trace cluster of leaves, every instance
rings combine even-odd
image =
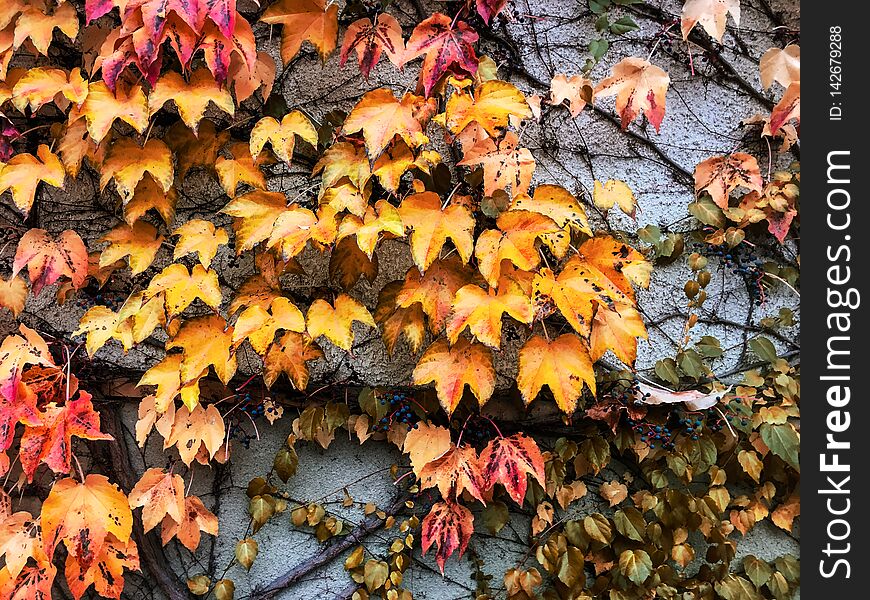
[[[368,90],[348,112],[319,116],[270,101],[277,65],[254,33],[260,25],[281,27],[280,58],[285,67],[310,43],[324,61],[338,47],[340,6],[320,0],[280,0],[247,19],[232,0],[114,1],[13,0],[0,11],[0,187],[22,218],[11,274],[0,282],[0,304],[19,317],[29,299],[53,291],[57,305],[119,277],[129,283],[118,305],[90,305],[70,338],[21,326],[0,345],[0,472],[22,489],[42,472],[54,480],[38,514],[13,511],[5,494],[0,513],[0,596],[50,598],[58,560],[64,559],[67,585],[77,600],[92,586],[98,595],[120,598],[124,571],[140,568],[132,511],[142,507],[141,525],[195,552],[203,533],[218,535],[217,519],[184,483],[197,466],[228,461],[241,412],[278,420],[284,409],[272,398],[256,408],[246,386],[257,376],[268,391],[283,380],[304,393],[325,345],[352,353],[361,327],[376,328],[391,355],[402,345],[416,357],[411,393],[390,401],[369,391],[353,413],[346,404],[314,404],[303,408],[269,475],[248,486],[253,534],[274,516],[290,510],[293,524],[312,527],[320,542],[345,533],[347,524],[315,502],[297,504],[270,482],[272,473],[286,483],[297,469],[296,440],[314,441],[326,448],[342,426],[364,441],[387,438],[409,456],[413,493],[434,498],[426,513],[403,520],[385,561],[356,550],[344,564],[367,594],[408,598],[401,584],[417,539],[443,569],[448,556],[467,550],[478,508],[496,533],[506,523],[506,499],[535,510],[531,528],[539,563],[554,581],[556,597],[635,597],[642,590],[668,598],[687,590],[739,599],[748,583],[780,598],[795,586],[791,562],[774,574],[758,560],[746,566],[747,579],[730,573],[732,527],[743,533],[767,516],[787,530],[797,512],[797,375],[760,340],[753,350],[768,363],[726,398],[702,362],[719,346],[707,340],[656,367],[658,377],[685,392],[619,384],[628,373],[597,373],[593,365],[608,352],[632,368],[645,331],[634,289],[650,285],[650,254],[663,255],[667,242],[649,233],[656,252],[642,253],[618,233],[595,231],[580,198],[564,187],[535,180],[536,160],[523,137],[529,121],[541,118],[542,105],[566,106],[573,117],[611,95],[623,130],[643,116],[658,131],[663,124],[669,76],[648,58],[624,57],[596,84],[588,74],[607,46],[601,40],[582,73],[553,77],[547,97],[529,95],[498,77],[494,61],[478,53],[474,22],[490,23],[506,6],[505,0],[466,1],[405,28],[379,4],[344,28],[340,64],[355,56],[365,79],[384,56],[398,69],[422,57],[416,91]],[[162,343],[165,353],[141,375],[136,440],[143,447],[156,431],[177,461],[147,470],[125,493],[103,475],[84,471],[72,438],[119,444],[103,431],[91,397],[72,371],[78,335],[90,356]],[[737,247],[750,224],[762,221],[781,243],[797,216],[799,171],[777,172],[766,184],[754,156],[736,153],[699,163],[692,213],[712,228],[704,242]],[[503,435],[497,424],[471,442],[463,436],[496,391],[494,352],[516,346],[516,387],[525,405],[549,397],[584,441],[564,439],[546,451],[526,432]],[[39,198],[90,176],[116,204],[116,223],[96,239],[39,228]],[[777,82],[787,89],[761,133],[794,144],[799,116],[799,50],[790,46],[765,53],[760,69],[765,88]],[[632,480],[650,484],[631,496],[634,506],[577,520],[556,519],[554,500],[563,511],[586,495],[586,481],[607,467],[611,450],[634,454],[641,473],[597,486],[612,509],[626,500]],[[660,404],[720,412],[719,401],[741,424],[687,428],[657,448],[641,433],[673,418]],[[176,222],[183,184],[194,170],[209,175],[227,198],[221,213]],[[375,282],[381,248],[407,248],[412,264],[403,278],[382,286],[373,311],[353,295],[360,278]],[[721,40],[727,11],[739,20],[739,2],[688,1],[682,18],[684,38],[697,23]],[[330,287],[290,293],[283,277],[305,273],[300,258],[309,248],[328,256]],[[616,206],[633,217],[637,202],[625,182],[594,181],[591,202],[601,212]],[[291,196],[270,186],[269,176],[294,164],[306,167],[313,193]],[[667,562],[686,568],[694,556],[687,535],[702,533],[718,566],[681,578]],[[727,455],[758,485],[756,494],[730,498],[720,457]],[[217,269],[217,257],[231,252],[253,264],[253,273],[235,290]],[[512,570],[504,580],[511,598],[533,597],[543,580],[537,570]],[[625,15],[611,20],[611,1],[595,1],[598,31],[622,34],[636,27]],[[187,582],[192,592],[232,598],[234,582],[202,575]],[[238,564],[251,568],[259,548],[248,536],[235,546]],[[238,373],[241,352],[256,356],[254,372]],[[742,185],[750,191],[733,206],[729,194]],[[585,561],[592,563],[597,578],[587,586]],[[436,150],[442,141],[452,150],[448,161]]]

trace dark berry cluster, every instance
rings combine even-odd
[[[94,287],[89,285],[82,289],[77,296],[75,302],[76,306],[81,309],[87,310],[95,306],[104,306],[114,311],[119,310],[124,303],[125,297],[121,294],[115,292]]]
[[[494,428],[492,422],[488,419],[479,415],[473,415],[468,418],[464,424],[457,421],[452,422],[454,429],[461,428],[463,439],[469,442],[473,445],[480,444],[489,441],[492,437],[494,433]]]
[[[378,421],[373,428],[374,431],[386,432],[393,423],[403,423],[407,424],[413,428],[417,427],[418,418],[411,406],[414,401],[413,398],[403,391],[396,390],[383,393],[379,398],[379,402],[381,406],[388,406],[388,413]]]
[[[733,248],[729,248],[726,244],[718,245],[711,245],[700,243],[696,243],[693,248],[698,252],[707,256],[714,256],[720,258],[723,262],[724,267],[742,278],[746,284],[749,291],[750,299],[756,305],[762,304],[765,298],[765,293],[762,281],[765,273],[763,269],[764,261],[755,255],[755,250],[751,245],[744,243],[739,244]]]
[[[253,399],[252,395],[248,392],[245,392],[241,404],[239,408],[253,418],[256,418],[264,415],[265,411],[263,403]]]

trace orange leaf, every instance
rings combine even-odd
[[[53,284],[62,276],[68,277],[76,289],[83,287],[87,276],[88,260],[87,249],[78,234],[71,230],[64,231],[55,238],[42,229],[30,229],[19,240],[13,264],[13,276],[18,274],[26,265],[34,296],[39,295],[43,286]]]
[[[143,272],[152,264],[164,238],[158,234],[157,229],[149,223],[140,220],[135,222],[132,227],[123,222],[100,238],[98,242],[108,242],[109,246],[101,252],[99,264],[101,268],[110,265],[123,258],[127,257],[132,275],[136,275]]]
[[[261,190],[266,190],[266,183],[265,176],[259,166],[265,162],[265,155],[255,161],[250,154],[249,145],[237,142],[228,146],[233,158],[218,157],[214,165],[220,182],[225,191],[230,198],[235,198],[238,185],[242,183]]]
[[[765,90],[770,87],[774,81],[778,82],[787,89],[792,83],[800,82],[800,47],[791,43],[783,49],[773,48],[767,50],[760,60],[759,65],[762,86]]]
[[[682,10],[681,19],[681,28],[683,37],[685,41],[696,24],[700,24],[709,35],[721,43],[726,27],[727,14],[730,13],[736,25],[739,26],[741,13],[740,8],[740,0],[686,0]]]
[[[304,391],[308,385],[309,373],[307,362],[320,358],[323,354],[319,347],[310,340],[307,335],[289,331],[269,346],[264,358],[264,372],[263,376],[266,386],[270,388],[275,383],[282,373],[286,374],[293,385],[297,390]]]
[[[52,555],[56,542],[62,539],[71,557],[75,558],[80,566],[86,569],[98,559],[109,535],[124,543],[130,540],[132,525],[132,513],[125,495],[103,475],[89,474],[81,484],[69,477],[55,483],[42,506],[41,527],[48,554]]]
[[[359,248],[371,258],[382,234],[400,237],[404,236],[405,231],[400,214],[397,209],[386,200],[378,200],[374,206],[369,205],[366,209],[365,215],[362,219],[354,215],[346,215],[342,220],[338,230],[337,240],[341,240],[351,235],[355,235]]]
[[[528,148],[518,147],[519,139],[516,133],[509,131],[502,140],[497,143],[491,138],[485,138],[479,141],[469,148],[462,161],[456,164],[463,166],[482,165],[484,174],[484,191],[486,195],[490,196],[498,190],[510,191],[513,196],[523,193],[527,193],[529,188],[536,164],[533,156]]]
[[[171,187],[168,191],[163,190],[150,174],[145,174],[136,187],[132,198],[123,203],[124,218],[128,225],[132,225],[146,214],[148,210],[154,209],[168,226],[175,219],[175,213],[178,197],[175,187]]]
[[[161,530],[161,538],[164,545],[173,537],[177,537],[180,542],[193,553],[199,545],[202,531],[214,536],[218,535],[218,518],[206,508],[198,496],[189,496],[184,499],[181,517],[178,521],[171,519],[168,514],[164,519]]]
[[[174,348],[183,348],[180,367],[181,381],[185,384],[197,379],[211,364],[222,383],[227,384],[236,371],[237,365],[236,358],[231,353],[233,328],[219,315],[207,315],[189,319],[183,322],[177,334],[166,344],[167,350]]]
[[[494,391],[495,381],[495,372],[493,367],[491,351],[482,344],[469,342],[466,338],[460,338],[456,344],[451,347],[446,338],[439,338],[429,346],[420,359],[413,373],[413,381],[415,385],[422,385],[434,382],[439,401],[446,412],[451,415],[462,398],[466,384],[477,399],[480,406],[486,403]]]
[[[170,100],[175,103],[181,119],[196,135],[199,123],[210,103],[231,116],[234,116],[235,104],[229,91],[221,87],[215,80],[214,76],[207,69],[201,68],[194,71],[186,82],[179,72],[168,71],[157,81],[148,98],[148,112],[151,117]]]
[[[338,29],[338,4],[325,5],[325,0],[281,0],[267,7],[260,20],[271,25],[282,24],[281,57],[285,65],[297,55],[303,42],[307,40],[313,44],[324,61],[335,48]]]
[[[429,463],[443,456],[446,452],[450,451],[452,446],[450,430],[436,425],[432,425],[427,422],[421,422],[414,428],[410,430],[404,440],[403,451],[408,454],[414,473],[419,477],[423,468]]]
[[[21,511],[4,517],[0,523],[0,556],[5,556],[5,567],[13,579],[17,577],[24,567],[28,559],[39,553],[42,546],[42,541],[38,523],[29,512]]]
[[[451,70],[457,73],[473,75],[477,72],[478,62],[473,46],[478,39],[478,34],[465,22],[452,19],[441,13],[436,13],[425,20],[417,24],[406,46],[406,52],[401,64],[403,65],[417,57],[425,54],[420,76],[426,96],[430,96],[432,90],[447,71]]]
[[[437,336],[446,326],[447,318],[452,310],[453,300],[457,291],[472,279],[473,273],[462,265],[458,257],[452,255],[444,259],[436,259],[422,275],[416,267],[409,269],[401,289],[396,296],[396,305],[403,308],[411,307],[418,302],[429,319],[429,330]]]
[[[562,229],[550,218],[541,214],[524,210],[510,210],[501,214],[496,221],[498,230],[487,230],[478,236],[475,251],[479,270],[491,287],[496,287],[500,276],[502,261],[507,260],[521,270],[533,270],[540,264],[540,254],[536,242],[539,238],[543,239],[547,235],[561,233]]]
[[[142,518],[144,531],[148,532],[160,523],[165,517],[180,523],[184,509],[184,482],[180,475],[157,468],[150,468],[141,477],[127,497],[131,508],[143,507]]]
[[[529,324],[532,320],[533,314],[530,300],[516,284],[510,283],[500,287],[497,293],[490,288],[488,292],[477,285],[469,284],[457,291],[453,305],[453,312],[447,323],[447,335],[451,343],[455,343],[467,326],[470,332],[481,342],[495,349],[500,347],[501,338],[502,318],[505,313],[522,323]]]
[[[599,303],[592,324],[590,342],[592,359],[597,360],[602,357],[607,350],[611,350],[622,362],[628,365],[634,364],[637,356],[637,338],[647,338],[647,332],[641,315],[633,306],[618,302],[609,307]]]
[[[369,157],[375,158],[398,134],[412,149],[428,141],[417,115],[422,111],[431,110],[434,105],[411,93],[406,93],[399,101],[390,89],[379,88],[366,93],[354,107],[344,122],[343,131],[346,135],[362,131]]]
[[[0,195],[10,189],[13,202],[18,209],[26,215],[30,210],[33,204],[38,186],[40,182],[59,188],[64,185],[66,173],[60,159],[44,144],[39,145],[36,156],[26,153],[16,154],[5,164],[0,163]]]
[[[138,132],[143,133],[148,125],[149,119],[146,97],[140,86],[136,85],[125,91],[119,88],[113,93],[103,81],[90,82],[87,97],[81,107],[70,114],[70,123],[82,116],[86,118],[88,132],[93,140],[98,143],[108,134],[115,120],[119,119],[128,124]]]
[[[482,476],[481,469],[476,450],[471,446],[458,447],[451,443],[448,449],[440,456],[428,461],[419,469],[420,488],[425,489],[437,486],[442,497],[446,500],[458,500],[464,491],[468,491],[470,495],[480,501],[484,502],[483,494],[486,483]]]
[[[68,73],[62,69],[42,67],[37,67],[28,70],[14,85],[12,93],[12,104],[23,114],[28,107],[31,112],[35,112],[42,106],[54,100],[61,94],[65,100],[58,99],[56,102],[61,110],[65,110],[69,102],[80,104],[85,100],[88,93],[87,81],[81,76],[80,69],[76,68]]]
[[[144,373],[137,386],[152,385],[157,387],[153,400],[154,409],[156,413],[163,413],[174,409],[173,401],[177,395],[181,395],[182,402],[189,408],[195,407],[199,401],[199,379],[205,374],[204,370],[192,382],[182,383],[180,371],[182,358],[182,354],[170,354],[153,366]]]
[[[517,385],[527,405],[533,401],[545,384],[550,390],[559,408],[568,415],[574,414],[585,383],[594,396],[596,387],[594,370],[588,347],[577,335],[566,333],[551,341],[537,335],[530,337],[519,351],[519,370],[517,378]]]
[[[771,133],[775,135],[783,125],[792,119],[796,119],[799,125],[800,119],[800,81],[790,84],[783,96],[771,112],[770,123],[770,127]]]
[[[371,283],[376,278],[378,270],[378,260],[376,254],[370,258],[361,250],[355,240],[347,237],[337,243],[330,254],[329,273],[330,279],[338,281],[343,289],[348,290],[356,284],[360,277],[364,277]]]
[[[344,66],[352,49],[356,52],[361,74],[367,79],[372,69],[378,62],[383,51],[394,65],[400,66],[405,48],[401,27],[396,18],[386,12],[378,15],[375,25],[369,18],[361,18],[348,26],[340,52],[340,66]]]
[[[164,443],[164,450],[175,445],[182,460],[188,467],[203,445],[206,449],[209,457],[213,458],[223,444],[226,432],[224,422],[217,408],[212,404],[206,408],[198,403],[193,409],[183,406],[176,411],[171,433]]]
[[[382,330],[382,337],[388,352],[392,355],[401,335],[405,334],[410,350],[415,354],[420,348],[424,340],[426,328],[422,306],[416,303],[407,308],[401,307],[396,304],[396,299],[402,288],[402,282],[394,281],[384,286],[381,290],[374,314],[374,318]]]
[[[698,164],[695,169],[694,178],[696,195],[706,191],[712,198],[715,204],[723,209],[728,207],[730,192],[739,186],[743,186],[760,194],[762,190],[763,182],[757,160],[749,154],[739,152],[728,155],[712,157]]]
[[[279,297],[272,300],[269,313],[261,306],[257,305],[246,308],[239,316],[234,327],[233,336],[234,346],[238,346],[243,340],[248,339],[255,351],[260,355],[264,354],[274,339],[275,333],[279,330],[293,331],[300,333],[305,331],[305,320],[300,310],[288,299],[284,297]]]
[[[21,276],[11,276],[7,279],[0,278],[0,307],[6,308],[11,312],[13,317],[17,317],[24,308],[29,289],[26,282]]]
[[[257,190],[236,197],[220,211],[234,217],[233,226],[236,236],[236,250],[239,254],[245,250],[252,249],[256,244],[269,238],[278,217],[287,210],[287,199],[283,193],[261,190]]]
[[[322,335],[331,341],[336,346],[346,351],[351,351],[353,340],[352,325],[354,321],[376,327],[376,323],[367,309],[359,302],[345,293],[337,295],[333,308],[326,300],[320,299],[314,301],[309,308],[307,315],[307,331],[313,341]]]
[[[458,91],[452,94],[446,105],[446,125],[451,133],[458,134],[472,122],[476,122],[492,137],[499,137],[511,123],[517,123],[532,116],[531,110],[522,92],[512,84],[497,80],[492,80],[484,83],[475,89],[473,96]]]
[[[129,570],[139,570],[139,559],[137,546],[133,540],[123,543],[119,542],[114,536],[109,535],[92,564],[83,569],[83,565],[73,555],[66,558],[65,575],[71,592],[76,600],[80,600],[85,594],[88,587],[93,584],[95,592],[102,597],[120,599],[124,586],[123,572],[125,568]]]
[[[560,105],[567,101],[571,115],[575,118],[579,116],[586,104],[591,102],[593,96],[592,81],[580,75],[574,75],[569,78],[563,74],[556,74],[551,81],[550,96],[550,102],[554,105]]]
[[[110,180],[114,179],[119,194],[124,202],[131,200],[137,185],[146,173],[150,174],[166,193],[172,187],[174,172],[171,152],[164,142],[155,138],[149,139],[142,148],[130,138],[122,137],[114,142],[102,166],[100,186],[103,190]]]
[[[527,490],[527,475],[532,475],[541,485],[545,486],[544,460],[541,453],[534,440],[520,433],[507,437],[498,437],[490,441],[481,453],[480,458],[487,490],[492,488],[497,483],[502,483],[511,498],[521,506]]]
[[[422,522],[422,543],[424,555],[434,543],[437,549],[436,554],[436,561],[443,575],[445,560],[458,549],[460,557],[465,550],[473,532],[473,515],[466,507],[454,502],[439,502],[434,504]]]
[[[616,109],[620,116],[623,130],[636,118],[642,110],[658,133],[665,114],[665,97],[670,80],[668,74],[660,68],[640,58],[629,57],[622,60],[613,67],[611,76],[601,81],[594,90],[594,96],[608,96],[616,94]]]
[[[411,252],[414,262],[421,272],[425,271],[439,255],[448,238],[452,241],[465,264],[469,261],[474,248],[473,232],[475,225],[475,220],[469,209],[456,203],[442,209],[440,196],[433,192],[424,192],[407,196],[402,202],[398,210],[405,227],[412,230],[410,238]]]
[[[38,53],[45,56],[52,41],[54,29],[58,29],[70,40],[75,40],[78,33],[79,21],[75,7],[70,4],[64,3],[49,13],[47,9],[35,6],[28,6],[26,10],[23,10],[16,23],[14,31],[14,48],[19,48],[28,38]]]

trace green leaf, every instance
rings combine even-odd
[[[742,577],[731,574],[727,574],[720,582],[715,583],[715,591],[725,600],[762,600],[762,596],[757,591],[750,581]]]
[[[777,571],[783,574],[786,579],[791,583],[796,583],[800,578],[800,565],[798,560],[791,554],[786,554],[774,560],[774,565]]]
[[[661,229],[655,225],[651,224],[637,230],[637,234],[642,242],[652,245],[656,245],[660,242],[662,235]]]
[[[646,529],[646,522],[640,511],[633,507],[630,507],[617,511],[614,517],[614,523],[618,532],[628,538],[635,541],[641,542],[644,540],[644,536]]]
[[[596,62],[598,61],[605,55],[609,48],[609,42],[605,39],[602,38],[600,39],[590,41],[588,47],[589,51]]]
[[[699,354],[691,349],[679,353],[677,358],[679,366],[685,375],[697,380],[706,375],[706,369]]]
[[[637,585],[641,585],[648,579],[652,572],[652,561],[648,553],[642,550],[625,550],[620,554],[619,561],[619,569],[621,573],[631,581]]]
[[[597,31],[602,32],[606,31],[609,27],[610,23],[607,14],[603,14],[595,21],[595,27]]]
[[[717,358],[723,355],[723,351],[720,342],[717,338],[710,336],[703,336],[699,342],[695,345],[695,349],[703,356],[706,358]]]
[[[749,347],[752,352],[761,359],[769,363],[774,363],[778,358],[776,350],[774,346],[770,340],[764,337],[757,337],[749,341]]]
[[[639,28],[635,21],[631,17],[625,16],[619,19],[610,25],[610,31],[616,35],[621,35]]]
[[[589,7],[592,13],[597,15],[601,15],[609,8],[611,4],[611,0],[589,0]]]
[[[725,227],[725,218],[721,209],[712,200],[709,196],[704,195],[695,202],[689,204],[688,209],[691,214],[703,224],[719,228]]]
[[[662,380],[671,384],[674,386],[678,386],[680,382],[680,377],[677,368],[676,362],[670,358],[666,358],[656,362],[654,369],[657,377]]]
[[[571,589],[582,588],[585,583],[584,560],[584,555],[577,547],[570,546],[564,554],[560,557],[559,562],[557,576],[559,580]]]
[[[794,428],[789,423],[781,424],[776,424],[762,423],[759,430],[762,439],[774,454],[780,457],[796,470],[800,471],[799,457],[800,439]]]

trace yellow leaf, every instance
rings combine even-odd
[[[413,372],[413,381],[416,386],[434,382],[439,403],[450,416],[462,398],[466,384],[476,397],[480,406],[483,406],[493,393],[495,385],[495,371],[493,367],[491,351],[485,345],[470,342],[464,338],[460,338],[456,344],[451,347],[446,338],[439,338],[424,352]]]
[[[169,319],[181,313],[197,298],[201,299],[206,305],[215,310],[221,305],[222,296],[216,271],[206,269],[199,264],[195,265],[190,272],[185,265],[176,263],[168,266],[152,278],[144,295],[149,299],[163,293],[166,312]]]
[[[417,115],[423,108],[428,106],[427,101],[423,98],[407,92],[400,101],[390,89],[379,88],[366,93],[351,111],[344,123],[343,130],[345,134],[352,134],[362,130],[369,156],[374,158],[389,144],[396,135],[400,136],[412,149],[428,141]]]
[[[118,225],[103,236],[99,241],[109,243],[108,247],[101,252],[99,266],[105,267],[123,258],[127,257],[132,274],[136,275],[146,270],[153,262],[157,252],[162,245],[163,237],[159,235],[155,227],[144,221],[136,221],[132,227],[124,223]]]
[[[500,348],[502,321],[503,314],[507,314],[522,323],[531,323],[533,315],[531,303],[529,299],[516,284],[501,286],[497,293],[491,288],[488,292],[477,285],[469,284],[458,290],[453,303],[453,312],[447,323],[447,333],[449,341],[454,344],[467,326],[470,332],[482,343],[496,349]]]
[[[307,331],[313,341],[323,335],[338,347],[346,351],[351,351],[353,340],[352,322],[357,321],[376,328],[376,323],[367,309],[359,302],[346,294],[342,293],[336,297],[334,307],[322,299],[315,300],[309,308],[307,315]]]
[[[266,143],[270,143],[276,156],[285,162],[290,164],[294,149],[296,135],[316,147],[319,136],[310,121],[303,113],[297,110],[293,110],[282,118],[280,124],[274,117],[264,117],[255,124],[250,135],[250,155],[256,160]]]
[[[596,388],[593,363],[587,346],[576,334],[566,333],[551,341],[537,335],[531,336],[519,351],[519,371],[517,377],[517,385],[527,405],[533,401],[545,385],[549,388],[558,406],[564,413],[571,415],[575,411],[585,383],[594,396]]]
[[[25,214],[29,213],[34,201],[37,188],[40,182],[56,187],[63,187],[66,173],[60,160],[44,143],[38,147],[36,156],[26,153],[15,154],[5,165],[0,162],[0,195],[10,189],[14,205]]]
[[[338,4],[326,5],[325,0],[280,0],[268,7],[261,17],[262,21],[271,25],[278,24],[283,25],[280,51],[282,60],[285,65],[297,55],[303,42],[307,40],[313,44],[324,61],[335,48],[338,30]]]
[[[156,183],[167,193],[172,186],[174,173],[171,152],[164,142],[155,138],[150,138],[142,148],[130,138],[123,137],[114,142],[102,167],[100,186],[102,190],[111,179],[115,180],[116,187],[123,201],[129,201],[133,196],[137,185],[146,173],[150,174]]]
[[[626,183],[620,180],[609,180],[603,184],[599,181],[595,179],[593,194],[593,201],[596,206],[604,210],[608,210],[616,204],[627,215],[634,217],[636,210],[636,200],[632,191]]]
[[[513,85],[504,81],[492,80],[484,83],[476,88],[473,97],[469,94],[457,92],[451,95],[446,106],[446,125],[451,133],[458,134],[472,121],[476,122],[494,137],[499,137],[510,123],[515,123],[532,116],[531,110],[522,92]]]
[[[224,228],[216,228],[212,222],[199,219],[193,219],[176,229],[172,234],[181,236],[174,249],[173,259],[177,260],[181,257],[192,252],[197,252],[200,263],[205,269],[209,268],[212,260],[216,254],[219,246],[228,244],[229,238]]]
[[[177,71],[168,71],[158,79],[148,98],[148,109],[150,118],[170,100],[175,103],[181,119],[196,135],[199,123],[204,115],[209,103],[232,116],[235,110],[235,103],[229,91],[218,84],[210,71],[205,68],[200,68],[192,72],[187,82]]]
[[[119,86],[114,94],[101,79],[100,81],[89,83],[89,90],[86,99],[79,109],[73,111],[70,117],[70,123],[82,116],[86,118],[88,132],[93,140],[98,143],[108,134],[115,120],[119,119],[132,127],[139,133],[143,133],[148,125],[149,119],[146,97],[140,86],[136,85],[125,91]]]
[[[421,272],[425,271],[440,254],[442,248],[448,238],[452,241],[464,263],[468,263],[474,248],[473,232],[475,225],[475,220],[469,209],[456,203],[443,209],[440,197],[435,192],[424,192],[406,197],[398,209],[404,226],[412,230],[410,238],[411,252],[414,262]]]
[[[183,322],[178,332],[166,345],[167,350],[174,348],[183,348],[180,367],[181,381],[186,384],[196,379],[211,365],[222,382],[226,385],[235,373],[237,366],[236,357],[231,353],[233,329],[223,318],[217,315],[208,315],[189,319]]]

